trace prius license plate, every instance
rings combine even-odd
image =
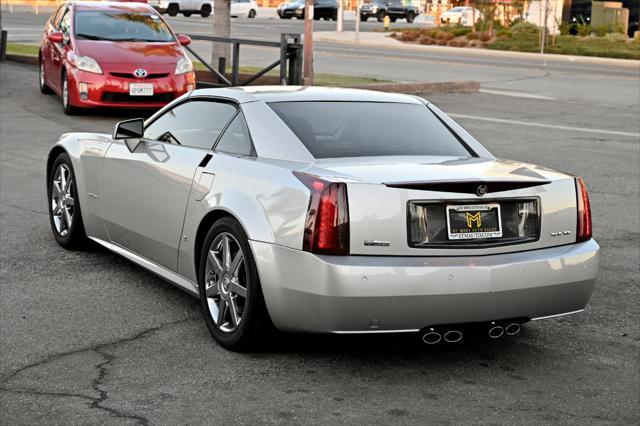
[[[450,205],[446,207],[447,211],[447,215],[448,235],[450,240],[461,240],[474,239],[497,238],[502,237],[500,209],[500,205],[495,202],[490,204],[464,205]]]
[[[154,88],[152,83],[129,83],[129,96],[153,96],[154,92]]]

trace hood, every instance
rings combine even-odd
[[[307,172],[321,176],[337,178],[376,184],[423,183],[479,181],[490,182],[536,182],[543,183],[567,176],[558,172],[535,165],[506,160],[501,160],[481,158],[431,157],[411,157],[371,157],[347,158],[323,160],[317,163]]]
[[[170,65],[175,65],[178,59],[185,56],[182,48],[178,42],[159,43],[139,42],[116,42],[106,41],[76,40],[77,54],[88,56],[96,60],[100,65],[105,64],[133,64],[140,66],[147,64]]]

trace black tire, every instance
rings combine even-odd
[[[39,89],[42,94],[52,94],[53,92],[51,88],[47,85],[44,79],[44,66],[43,61],[41,56],[40,55],[39,66],[38,79],[39,85]]]
[[[393,17],[391,19],[390,17],[390,22],[394,23],[395,21],[396,23],[397,18]]]
[[[206,4],[202,6],[200,12],[201,17],[206,18],[210,16],[212,9],[211,11],[211,6],[207,4]]]
[[[406,18],[407,23],[413,23],[415,19],[415,14],[413,11],[409,11]]]
[[[171,3],[167,8],[167,14],[172,17],[178,16],[177,15],[179,11],[179,5],[174,3]]]
[[[63,110],[66,115],[75,115],[79,113],[79,109],[71,105],[69,98],[70,98],[68,93],[69,89],[69,84],[66,71],[63,71],[62,75],[61,90],[61,94],[62,104]]]
[[[332,16],[331,17],[331,18],[333,21],[337,21],[337,12],[333,12]],[[328,19],[329,18],[325,19],[328,20]]]
[[[233,218],[225,217],[214,223],[207,234],[200,254],[199,287],[202,311],[204,315],[207,327],[217,343],[228,349],[236,351],[245,351],[259,348],[272,333],[275,329],[272,323],[267,310],[259,279],[256,263],[248,243],[248,239],[241,225]],[[223,234],[230,234],[243,252],[244,262],[242,269],[246,287],[246,297],[243,308],[241,319],[234,330],[226,331],[217,326],[212,316],[206,292],[206,282],[205,278],[207,267],[207,258],[210,246],[216,238]]]
[[[67,153],[60,153],[54,161],[51,169],[47,178],[47,189],[49,218],[51,227],[54,237],[60,246],[66,249],[78,249],[87,245],[88,241],[83,224],[80,204],[77,190],[76,179],[71,161]],[[72,219],[71,224],[68,228],[66,233],[63,234],[57,229],[54,217],[53,203],[58,204],[53,201],[53,182],[57,172],[63,164],[68,170],[72,180],[68,192],[74,201],[71,215]]]
[[[192,13],[193,12],[189,12],[185,11],[186,12],[182,12],[183,16],[186,17],[190,17]]]
[[[248,14],[248,18],[252,19],[256,17],[256,10],[252,9],[251,9]]]
[[[322,18],[318,15],[314,15],[313,19],[317,21],[321,19]]]
[[[360,17],[361,21],[366,22],[368,20],[368,16],[365,16],[361,15]]]
[[[382,10],[378,12],[376,16],[378,22],[383,22],[386,15],[385,11]]]

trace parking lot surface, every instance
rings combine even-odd
[[[0,423],[9,425],[56,424],[391,424],[450,424],[473,423],[510,424],[638,424],[640,325],[639,243],[640,179],[639,101],[623,104],[619,102],[565,102],[481,93],[429,96],[430,100],[456,118],[497,156],[542,164],[583,176],[589,188],[594,217],[594,233],[602,248],[601,274],[588,309],[581,314],[527,324],[518,336],[493,341],[482,335],[466,336],[463,344],[428,346],[419,343],[417,336],[343,336],[281,335],[262,352],[244,354],[229,352],[216,345],[207,331],[196,299],[100,247],[80,252],[65,251],[54,242],[48,222],[44,172],[47,151],[61,133],[73,131],[110,131],[117,120],[134,114],[100,112],[71,117],[62,114],[59,98],[38,93],[36,67],[2,62],[0,74]]]

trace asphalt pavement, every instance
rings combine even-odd
[[[638,355],[640,348],[639,222],[640,196],[640,95],[611,91],[597,102],[507,96],[502,93],[444,94],[428,98],[452,115],[497,156],[537,163],[583,176],[589,186],[594,218],[594,233],[602,248],[601,274],[591,301],[585,313],[527,324],[518,336],[493,341],[482,335],[467,336],[462,344],[427,346],[418,342],[417,336],[345,336],[281,335],[265,351],[249,354],[230,353],[215,344],[206,328],[196,299],[100,247],[81,252],[65,251],[55,243],[48,224],[44,169],[48,150],[61,133],[72,131],[110,131],[116,121],[137,113],[97,112],[74,117],[64,116],[58,98],[38,93],[36,67],[12,63],[0,63],[0,423],[10,425],[59,424],[421,424],[639,424],[640,382]],[[601,81],[594,90],[607,93],[609,81]]]

